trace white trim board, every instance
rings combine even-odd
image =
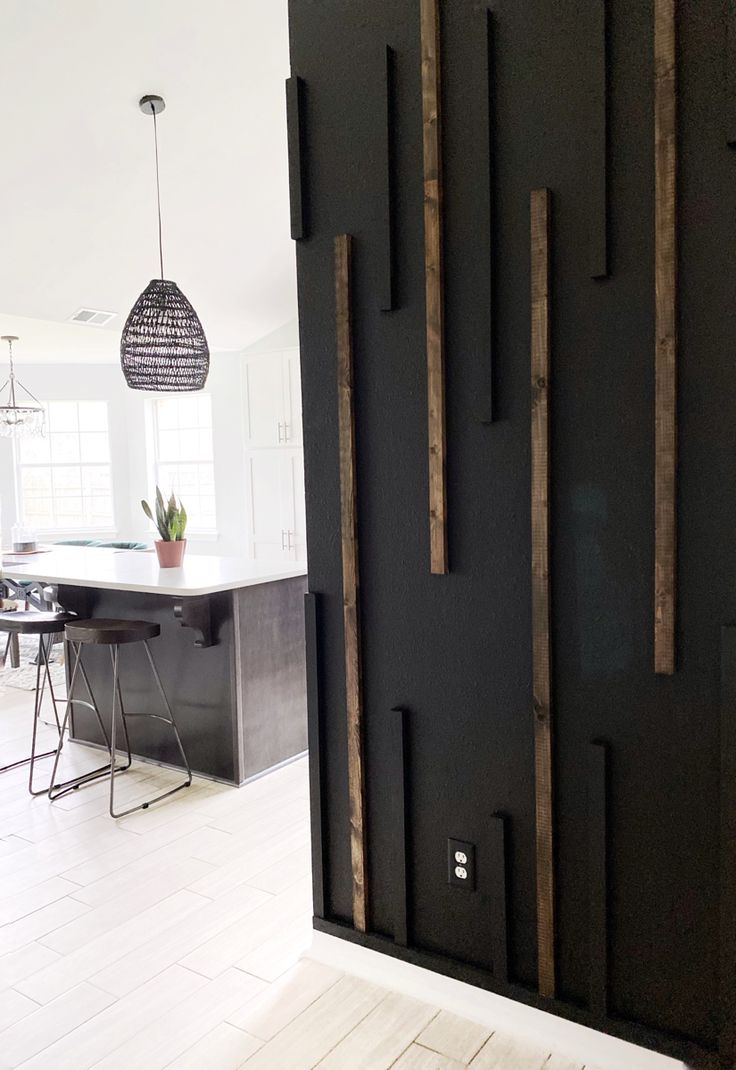
[[[540,1046],[585,1065],[587,1070],[688,1070],[682,1062],[504,997],[327,934],[315,931],[310,949],[303,956],[438,1007],[494,1030],[498,1029],[527,1043]]]

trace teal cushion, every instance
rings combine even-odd
[[[148,549],[146,544],[139,542],[108,541],[100,540],[80,540],[62,540],[58,541],[53,545],[63,545],[88,547],[111,548],[133,550],[144,550]]]

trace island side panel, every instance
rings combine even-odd
[[[306,679],[304,598],[307,588],[307,577],[297,577],[239,589],[232,593],[235,606],[237,659],[236,672],[239,683],[241,777],[246,780],[307,750]]]
[[[174,619],[174,597],[141,593],[66,586],[60,587],[59,600],[64,607],[85,616],[153,620],[161,625],[161,635],[149,643],[182,738],[193,771],[233,783],[241,779],[236,760],[236,668],[232,591],[209,595],[214,644],[204,650],[194,646],[197,634]],[[129,713],[162,713],[160,698],[141,644],[121,646],[120,669],[124,706]],[[170,731],[161,722],[131,717],[128,722],[132,751],[139,756],[177,766],[182,764]],[[82,656],[105,723],[110,721],[112,675],[109,648],[85,646]],[[77,706],[74,717],[74,738],[85,741],[101,743],[92,712]],[[75,696],[86,699],[83,686],[76,685]]]

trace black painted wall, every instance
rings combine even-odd
[[[355,235],[355,366],[371,912],[371,932],[393,934],[391,708],[409,710],[409,937],[412,948],[490,971],[494,919],[490,907],[490,817],[499,810],[509,816],[510,974],[519,985],[536,989],[533,743],[530,610],[529,193],[545,185],[553,192],[552,553],[559,1003],[549,1009],[585,1008],[588,998],[587,772],[589,743],[598,738],[610,744],[610,1017],[601,1028],[620,1018],[715,1048],[718,1029],[720,627],[736,620],[736,302],[736,157],[727,142],[733,102],[727,98],[724,0],[679,0],[681,312],[678,674],[668,679],[653,673],[654,213],[653,0],[609,0],[610,279],[590,279],[589,248],[596,160],[590,135],[595,116],[594,0],[448,0],[442,5],[450,575],[429,575],[424,314],[422,151],[418,0],[290,0],[292,71],[304,80],[304,170],[306,238],[297,243],[311,590],[320,594],[318,633],[321,696],[326,918],[350,923],[351,907],[342,617],[332,239],[340,231]],[[383,262],[382,79],[386,43],[396,50],[396,311],[380,312]],[[449,835],[477,844],[478,889],[468,893],[446,885],[446,841]],[[493,120],[489,137],[486,83],[486,10],[492,10]],[[477,418],[490,387],[492,356],[495,423]]]

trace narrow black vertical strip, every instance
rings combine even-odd
[[[394,117],[395,53],[388,44],[385,48],[381,90],[380,96],[382,113],[381,129],[383,142],[382,147],[382,231],[382,259],[380,293],[380,307],[382,311],[392,311],[395,306],[395,286],[394,277],[395,263],[394,240],[395,209],[394,202]]]
[[[726,141],[729,146],[736,147],[736,0],[726,0],[725,55],[725,84],[726,98],[725,107]]]
[[[733,1065],[736,1060],[736,625],[722,627],[721,638],[721,715],[720,738],[720,957],[720,1026],[719,1049],[725,1065]]]
[[[296,240],[305,237],[302,151],[303,147],[303,132],[302,128],[303,114],[303,82],[298,76],[292,76],[286,80],[287,130],[289,173],[291,227],[291,237]]]
[[[490,831],[491,930],[492,934],[491,952],[494,978],[504,982],[508,981],[508,889],[507,866],[507,816],[497,813],[492,816]]]
[[[318,595],[308,592],[305,596],[305,628],[309,763],[311,838],[313,886],[313,912],[316,917],[325,917],[325,873],[323,847],[324,831],[322,792],[321,706],[320,702],[318,629],[319,621]]]
[[[489,9],[484,10],[485,32],[478,35],[482,45],[485,92],[485,148],[488,164],[488,199],[489,221],[487,236],[487,249],[489,280],[487,299],[487,356],[475,406],[478,422],[489,425],[494,419],[494,373],[495,327],[494,304],[495,282],[494,263],[495,251],[494,228],[494,212],[495,176],[494,171],[495,127],[495,75],[493,59],[493,14]]]
[[[404,947],[408,946],[407,854],[407,723],[408,715],[405,709],[398,707],[391,710],[392,723],[393,781],[394,811],[393,816],[393,846],[394,928],[394,943]]]
[[[590,277],[599,279],[609,277],[608,240],[608,89],[607,36],[607,0],[591,0],[592,32],[590,54],[593,67],[590,99],[590,117],[589,122],[591,153],[589,173],[590,191]]]
[[[588,848],[589,870],[589,1009],[603,1018],[607,1017],[608,993],[608,849],[607,836],[608,749],[605,743],[595,741],[589,746],[588,763]]]

